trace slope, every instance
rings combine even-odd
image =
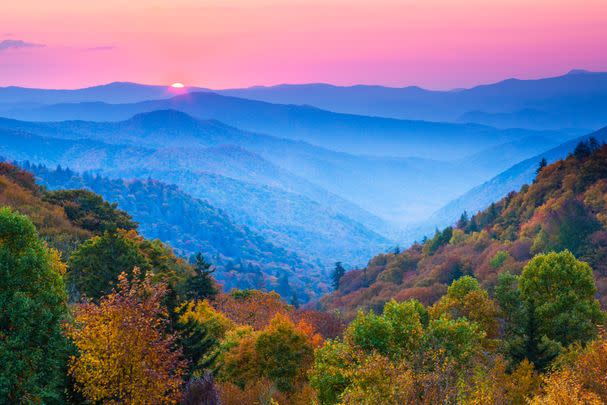
[[[567,249],[593,267],[602,305],[607,306],[607,146],[599,147],[597,143],[580,142],[571,156],[543,168],[533,183],[523,187],[470,218],[462,218],[455,228],[448,227],[423,243],[415,245],[403,252],[379,255],[372,259],[366,268],[349,272],[343,278],[337,291],[321,299],[320,305],[328,309],[338,309],[352,317],[359,306],[380,309],[387,300],[394,298],[401,300],[417,298],[426,303],[435,302],[446,290],[447,285],[463,275],[474,275],[489,291],[495,284],[498,274],[506,271],[517,274],[534,254]]]

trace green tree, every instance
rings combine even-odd
[[[278,313],[272,320],[267,328],[260,332],[255,343],[258,365],[261,376],[265,377],[274,382],[277,388],[283,392],[293,392],[298,381],[303,378],[302,371],[307,369],[311,365],[313,358],[313,349],[308,337],[303,331],[299,330],[289,318]]]
[[[538,332],[542,335],[565,346],[577,341],[584,343],[597,336],[597,325],[603,321],[604,316],[600,309],[600,303],[595,299],[596,289],[591,267],[586,263],[578,261],[569,250],[558,253],[541,254],[534,257],[524,268],[519,281],[519,287],[522,300],[529,305],[531,311],[536,315],[538,322]]]
[[[360,310],[355,318],[346,330],[345,338],[348,343],[359,348],[368,353],[375,351],[387,356],[393,349],[393,324],[383,316],[377,315],[371,311],[367,313]]]
[[[144,274],[149,268],[149,264],[145,257],[139,250],[136,242],[122,233],[112,233],[106,232],[102,235],[94,237],[83,243],[70,257],[68,275],[68,284],[72,298],[78,299],[83,294],[90,298],[97,299],[111,291],[119,275],[124,272],[130,275],[134,267],[140,268]]]
[[[218,292],[216,284],[211,274],[216,270],[208,263],[207,263],[201,253],[197,253],[194,259],[194,265],[195,275],[186,281],[187,297],[188,299],[199,300],[209,298],[213,298]]]
[[[338,340],[329,340],[320,348],[316,350],[314,358],[314,365],[310,372],[310,384],[317,390],[319,403],[323,405],[332,405],[337,403],[341,394],[348,386],[351,382],[351,378],[348,370],[354,366],[351,361],[352,357],[349,346],[345,343]]]
[[[597,336],[597,325],[605,319],[598,302],[594,297],[596,290],[591,268],[588,264],[578,261],[568,250],[560,253],[552,253],[537,255],[526,265],[520,277],[505,274],[499,277],[495,292],[505,323],[505,335],[504,344],[505,350],[513,360],[518,361],[527,358],[540,369],[545,369],[563,348],[577,342],[585,343]]]
[[[60,262],[58,252],[49,249],[40,241],[33,225],[29,219],[3,207],[0,211],[0,302],[0,400],[12,404],[23,403],[62,403],[62,385],[65,381],[67,358],[67,343],[61,331],[61,323],[67,314],[66,297],[62,276],[65,266]]]
[[[205,326],[191,317],[181,319],[176,325],[177,335],[177,343],[181,346],[183,356],[188,362],[188,373],[190,376],[199,377],[203,376],[205,371],[211,368],[218,354],[217,350],[218,342],[209,332]]]
[[[332,273],[331,277],[332,281],[332,285],[335,291],[339,288],[341,278],[345,275],[345,270],[341,262],[335,262],[335,267]]]

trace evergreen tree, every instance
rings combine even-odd
[[[335,262],[335,267],[332,273],[331,277],[332,281],[332,285],[335,291],[339,288],[341,278],[345,275],[345,270],[342,265],[342,262]]]
[[[469,222],[467,211],[464,211],[461,215],[456,225],[457,228],[460,229],[464,229],[468,226]]]
[[[194,263],[195,275],[189,279],[186,284],[188,298],[196,300],[199,300],[207,298],[213,298],[218,292],[217,287],[213,278],[212,275],[215,270],[209,263],[207,263],[201,253],[197,253],[194,258]]]
[[[591,150],[589,145],[588,143],[584,141],[580,141],[574,150],[573,155],[577,160],[582,160],[586,158],[591,155]]]
[[[190,376],[197,376],[201,375],[212,366],[219,352],[214,350],[218,344],[217,340],[211,336],[206,327],[201,323],[190,317],[185,321],[181,321],[176,324],[177,336],[177,341],[182,349],[183,356],[188,362],[188,371]]]
[[[300,306],[299,298],[298,297],[297,293],[293,292],[291,298],[290,303],[294,308],[298,309]]]
[[[547,161],[543,156],[539,164],[537,169],[536,170],[536,176],[539,175],[539,174],[542,170],[544,168],[547,166]]]
[[[67,357],[67,343],[62,333],[61,324],[67,315],[66,294],[61,274],[64,270],[64,265],[60,262],[58,252],[48,249],[38,237],[34,226],[29,219],[3,207],[0,211],[0,292],[0,402],[13,404],[24,403],[62,403],[62,386],[65,380]]]

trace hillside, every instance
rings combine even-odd
[[[351,317],[359,306],[382,309],[384,303],[393,298],[400,300],[416,297],[425,303],[433,303],[442,296],[451,282],[463,275],[473,275],[490,291],[495,284],[498,274],[507,271],[518,275],[529,259],[538,253],[568,249],[577,257],[589,263],[593,269],[602,306],[607,306],[607,147],[591,141],[579,143],[571,156],[543,168],[533,183],[523,186],[519,192],[513,192],[470,218],[462,217],[456,226],[446,228],[433,237],[402,252],[379,255],[372,259],[366,268],[349,272],[342,279],[338,290],[320,301],[320,306],[327,309],[338,309]]]
[[[173,247],[180,256],[188,257],[200,252],[216,267],[215,277],[228,290],[235,288],[260,288],[273,290],[286,287],[278,285],[278,278],[288,278],[290,286],[301,292],[300,300],[304,301],[326,291],[326,277],[318,264],[304,260],[295,253],[276,246],[247,227],[233,222],[226,213],[212,206],[205,201],[191,197],[175,186],[152,180],[135,180],[129,181],[86,175],[82,176],[68,169],[51,170],[41,165],[23,164],[24,168],[33,173],[41,184],[52,190],[89,189],[128,212],[139,225],[139,230],[144,237],[151,239],[159,239]],[[286,296],[291,296],[291,291],[278,291]]]
[[[300,194],[329,207],[390,238],[394,233],[385,222],[391,222],[398,225],[419,221],[471,188],[489,179],[511,165],[561,143],[562,139],[536,135],[528,136],[484,149],[458,161],[448,162],[436,151],[437,159],[358,156],[326,149],[302,142],[245,131],[214,120],[200,120],[184,113],[173,110],[161,110],[136,115],[124,121],[114,122],[69,121],[61,122],[34,122],[0,119],[0,127],[49,137],[76,140],[87,139],[110,144],[159,150],[146,161],[145,167],[135,166],[139,171],[168,166],[163,160],[168,158],[172,167],[184,170],[204,171],[251,183],[279,188],[286,192]],[[500,150],[499,159],[493,157],[496,148]],[[227,144],[244,149],[226,148]],[[71,168],[81,170],[68,161]],[[173,182],[172,178],[162,178],[167,182]],[[399,181],[400,187],[394,187],[395,181]],[[376,198],[385,195],[391,198]]]
[[[504,197],[512,190],[516,190],[533,180],[539,162],[544,158],[549,163],[565,158],[575,147],[577,143],[592,137],[601,142],[607,142],[607,126],[586,136],[572,140],[520,162],[501,173],[490,180],[474,188],[447,204],[431,216],[424,224],[425,229],[433,230],[436,226],[444,227],[455,221],[462,212],[474,213],[487,207],[492,202]],[[502,155],[504,150],[499,151]]]
[[[290,251],[297,251],[309,261],[327,265],[339,260],[356,265],[364,263],[376,250],[383,250],[392,244],[389,239],[369,229],[382,221],[354,205],[272,165],[257,155],[231,147],[202,147],[155,149],[132,145],[107,144],[96,140],[78,139],[69,140],[38,136],[24,132],[0,130],[0,155],[15,161],[27,161],[52,167],[59,165],[80,172],[93,171],[112,178],[141,179],[153,178],[169,184],[176,184],[180,189],[196,198],[206,200],[213,206],[222,210],[236,223],[246,225],[276,245]],[[368,227],[346,215],[351,214],[371,223]]]

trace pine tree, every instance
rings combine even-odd
[[[213,298],[218,292],[214,279],[212,277],[212,273],[216,270],[208,263],[207,263],[201,253],[197,253],[194,259],[194,263],[195,275],[187,281],[187,294],[189,299],[200,300],[207,298]]]
[[[542,170],[544,168],[547,166],[547,160],[543,157],[540,162],[537,169],[536,170],[536,175],[540,175],[539,174]]]
[[[211,368],[219,352],[214,351],[218,343],[210,334],[204,325],[190,317],[184,322],[178,322],[176,326],[177,332],[177,341],[182,348],[183,356],[189,363],[188,371],[190,376],[202,375],[204,371]]]
[[[335,267],[333,271],[331,276],[332,280],[332,285],[335,291],[339,288],[341,278],[345,275],[345,270],[342,265],[342,262],[335,262]]]
[[[465,211],[461,214],[460,218],[455,226],[459,229],[464,229],[468,226],[469,222],[467,211]]]

